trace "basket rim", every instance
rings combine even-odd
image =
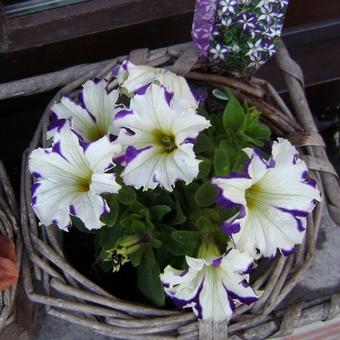
[[[42,137],[41,145],[45,146],[50,104],[79,86],[86,80],[95,76],[112,81],[111,69],[126,57],[119,57],[99,72],[95,71],[72,82],[58,92],[46,109],[30,145],[23,157],[21,196],[21,215],[23,239],[30,259],[24,259],[23,273],[26,291],[31,300],[48,306],[51,314],[91,327],[101,333],[130,339],[145,335],[151,338],[158,335],[164,336],[170,332],[187,336],[197,336],[199,327],[195,316],[191,313],[160,309],[124,301],[116,298],[86,278],[65,261],[62,249],[58,244],[57,235],[60,231],[50,227],[38,230],[38,225],[30,205],[30,195],[31,177],[27,167],[29,153],[38,146]],[[307,234],[303,243],[296,253],[286,257],[278,255],[274,267],[252,285],[256,288],[266,285],[265,292],[258,301],[250,306],[243,305],[236,310],[228,327],[230,333],[257,325],[265,319],[299,281],[312,263],[315,249],[315,242],[320,224],[324,202],[316,206],[314,214],[309,216]],[[327,196],[328,188],[324,183],[324,174],[335,177],[326,155],[317,155],[316,150],[325,146],[315,127],[312,131],[309,125],[299,117],[307,112],[300,113],[297,120],[272,86],[263,80],[255,79],[250,83],[246,83],[239,91],[235,91],[236,96],[262,108],[265,112],[264,117],[266,123],[276,134],[295,135],[295,143],[304,154],[314,160],[320,158],[326,164],[320,169],[309,165],[312,177],[317,180],[319,189]],[[189,44],[149,52],[145,50],[134,51],[130,54],[131,58],[142,59],[153,66],[162,65],[170,61],[177,60],[186,52]],[[215,76],[208,78],[195,70],[202,65],[193,64],[194,71],[188,74],[189,79],[203,80],[216,85],[225,86],[239,86],[239,82],[224,77],[224,83]],[[288,87],[298,87],[292,91],[291,96],[295,93],[306,102],[302,85],[292,74],[286,73]],[[105,322],[90,322],[89,319],[71,316],[62,310],[76,311],[108,318]],[[40,294],[36,293],[32,280],[33,271],[36,278],[44,282],[44,292]],[[262,100],[263,95],[269,95],[276,104],[276,108]],[[68,296],[65,300],[53,296],[53,290]],[[292,63],[289,55],[281,54],[281,58]],[[279,67],[284,71],[286,65],[282,66],[283,61],[278,60]],[[304,130],[310,132],[307,137],[303,137]],[[280,50],[286,51],[281,43]],[[93,307],[86,302],[96,303]],[[310,138],[312,132],[316,137]],[[296,82],[292,85],[292,77]],[[32,273],[29,265],[33,265]],[[251,90],[252,96],[248,95]],[[295,107],[296,112],[300,109]],[[75,298],[81,302],[74,301]]]

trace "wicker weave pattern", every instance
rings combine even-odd
[[[8,237],[13,240],[16,246],[17,265],[19,269],[21,265],[23,244],[19,233],[19,227],[18,223],[19,217],[19,211],[11,185],[2,162],[0,160],[0,234]],[[0,293],[0,334],[4,328],[15,321],[15,305],[14,305],[17,289],[17,285],[15,284],[8,289]]]
[[[40,228],[31,207],[31,177],[27,167],[27,158],[31,151],[40,146],[46,146],[46,129],[49,122],[50,111],[47,107],[29,148],[23,157],[21,203],[21,219],[23,236],[29,257],[24,259],[23,270],[25,289],[31,300],[47,306],[48,314],[91,328],[99,333],[125,339],[138,339],[142,336],[146,339],[163,339],[179,337],[184,339],[207,338],[223,339],[232,334],[260,324],[268,320],[268,316],[299,281],[312,263],[321,216],[324,203],[317,205],[313,215],[308,218],[308,226],[305,240],[295,253],[287,257],[279,255],[269,269],[260,276],[252,286],[265,291],[259,300],[250,306],[243,305],[237,309],[229,325],[198,322],[193,314],[156,308],[123,301],[111,295],[76,271],[65,259],[62,246],[60,246],[61,232],[54,227]],[[311,176],[315,178],[322,193],[327,199],[333,218],[340,222],[338,214],[340,199],[340,193],[336,173],[327,158],[322,139],[318,133],[304,95],[302,71],[291,59],[282,43],[276,60],[284,74],[294,107],[294,116],[271,85],[262,80],[254,79],[249,83],[242,83],[236,80],[197,72],[201,66],[193,56],[191,43],[180,45],[154,51],[143,50],[133,51],[130,55],[130,59],[137,64],[147,64],[153,66],[166,66],[178,73],[185,74],[189,79],[193,79],[222,88],[226,86],[232,88],[236,96],[259,108],[263,113],[263,121],[271,128],[274,135],[288,137],[299,149],[311,171]],[[80,76],[59,91],[51,103],[57,100],[63,95],[76,91],[83,82],[92,77],[104,77],[114,85],[111,69],[126,57],[115,59],[110,63],[93,68],[85,74],[80,71]],[[32,275],[43,283],[43,293],[38,293],[33,283]],[[285,322],[282,322],[282,333],[286,331]]]

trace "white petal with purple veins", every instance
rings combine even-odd
[[[113,155],[118,155],[121,151],[121,145],[117,144],[110,143],[107,137],[104,137],[90,144],[89,144],[85,151],[85,154],[88,160],[89,164],[91,168],[94,172],[103,172],[110,169],[114,167],[113,160]]]
[[[298,153],[288,140],[279,138],[277,142],[273,142],[272,155],[267,162],[256,149],[244,149],[250,159],[245,174],[237,176],[233,174],[225,178],[221,177],[214,178],[211,182],[219,188],[218,203],[228,208],[235,207],[241,209],[235,216],[223,223],[222,228],[225,232],[231,235],[236,247],[243,251],[247,251],[255,258],[262,256],[270,257],[274,256],[278,248],[284,255],[290,253],[296,244],[300,244],[305,234],[306,218],[313,209],[317,201],[320,201],[320,194],[314,181],[309,178],[306,164],[298,157]]]
[[[219,257],[195,258],[186,256],[186,261],[188,265],[188,269],[180,271],[168,266],[164,270],[164,272],[161,277],[165,292],[174,302],[178,309],[191,308],[195,314],[199,319],[207,320],[220,321],[229,320],[235,308],[235,302],[245,303],[249,304],[257,300],[257,296],[253,290],[248,284],[249,276],[247,272],[251,270],[253,261],[249,255],[241,253],[236,249],[229,249],[225,255]]]
[[[116,142],[122,146],[126,154],[125,159],[126,165],[121,176],[125,184],[135,186],[136,188],[153,189],[159,185],[170,191],[177,180],[183,180],[188,184],[197,176],[199,169],[199,161],[194,154],[192,140],[196,138],[200,131],[209,127],[209,123],[204,117],[200,116],[188,106],[184,107],[175,104],[176,94],[168,101],[164,87],[152,83],[143,95],[135,95],[131,100],[129,114],[122,115],[118,112],[115,123],[122,128]]]
[[[110,93],[107,89],[107,83],[104,79],[97,82],[89,80],[83,85],[83,88],[79,95],[79,104],[66,96],[62,97],[60,101],[56,103],[51,107],[51,111],[55,114],[57,119],[66,119],[70,120],[72,128],[83,138],[85,142],[93,142],[105,136],[117,135],[119,131],[114,125],[114,117],[117,111],[118,107],[116,103],[119,96],[119,90],[112,90]],[[58,138],[58,133],[59,129],[58,122],[52,121],[48,131],[48,137]]]
[[[113,167],[112,159],[117,156],[117,152],[121,148],[109,143],[106,137],[92,144],[85,150],[80,144],[82,142],[66,121],[58,133],[58,140],[51,148],[45,149],[40,148],[33,151],[29,159],[29,169],[35,179],[32,189],[32,206],[37,216],[44,225],[56,224],[60,229],[67,229],[71,224],[70,214],[80,218],[87,229],[97,229],[103,225],[99,218],[103,213],[109,211],[106,203],[99,194],[104,193],[117,193],[120,187],[116,182],[115,175],[111,173],[106,173],[108,164]]]
[[[198,104],[191,91],[185,79],[184,78],[166,70],[142,65],[135,65],[129,61],[125,61],[120,68],[117,77],[120,84],[130,94],[141,93],[145,93],[146,89],[150,84],[155,83],[165,87],[169,93],[176,94],[174,104],[179,107],[183,107],[189,105],[193,109],[197,109]]]
[[[84,192],[77,196],[72,202],[73,214],[79,218],[83,221],[87,229],[91,230],[94,229],[99,229],[105,224],[99,220],[101,216],[109,211],[107,204],[103,198],[97,194],[90,192]]]

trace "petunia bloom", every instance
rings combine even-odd
[[[216,257],[193,258],[186,255],[188,269],[184,270],[176,270],[169,265],[165,268],[161,278],[165,292],[174,302],[178,309],[191,308],[195,314],[200,319],[218,321],[229,320],[235,309],[235,302],[249,304],[257,300],[257,296],[253,289],[249,286],[249,272],[253,266],[253,260],[247,253],[242,253],[236,249],[229,249],[225,255]]]
[[[56,224],[59,228],[67,230],[71,223],[70,215],[80,218],[87,229],[97,229],[105,224],[100,221],[100,217],[109,211],[108,203],[99,195],[105,193],[117,193],[121,185],[116,183],[115,173],[108,173],[114,166],[112,160],[121,150],[120,146],[110,143],[106,136],[90,144],[84,144],[75,132],[71,130],[68,121],[64,121],[64,125],[59,128],[58,139],[51,148],[44,149],[38,148],[31,153],[29,161],[29,169],[35,179],[32,189],[32,206],[37,216],[44,225]]]
[[[121,175],[125,184],[134,186],[137,190],[142,187],[146,190],[155,188],[159,185],[170,191],[177,180],[183,180],[189,184],[198,174],[200,161],[196,159],[193,149],[193,143],[199,132],[209,127],[210,123],[203,117],[199,115],[193,110],[178,104],[173,97],[161,86],[152,83],[144,95],[136,95],[131,99],[130,108],[117,113],[116,118],[116,124],[122,127],[116,142],[122,146],[125,153],[125,159],[126,165]]]
[[[286,255],[293,251],[295,245],[301,243],[305,234],[306,226],[306,218],[313,209],[316,202],[320,200],[320,194],[316,186],[316,182],[309,178],[307,166],[298,156],[298,150],[287,140],[280,138],[272,145],[272,154],[269,160],[265,160],[257,150],[248,148],[244,150],[250,158],[249,163],[244,174],[232,174],[225,177],[216,177],[212,181],[219,189],[218,203],[228,208],[236,207],[240,209],[236,215],[222,225],[223,230],[231,236],[237,248],[249,252],[255,259],[261,256],[274,257],[278,248],[282,254]]]
[[[107,135],[110,139],[114,139],[118,135],[118,131],[114,125],[114,117],[118,108],[116,104],[119,96],[119,90],[113,90],[108,93],[106,80],[95,81],[89,80],[83,84],[83,88],[79,95],[79,102],[77,103],[67,96],[63,96],[60,101],[55,104],[50,108],[56,119],[51,124],[48,129],[48,137],[53,137],[58,130],[60,124],[63,124],[63,119],[69,119],[72,127],[86,142],[93,142]]]
[[[125,60],[122,64],[118,71],[117,78],[120,86],[128,92],[128,94],[144,94],[149,85],[153,83],[164,86],[168,92],[176,95],[174,100],[184,101],[183,105],[188,104],[193,109],[197,109],[198,103],[191,91],[185,78],[174,73],[160,68],[156,68],[144,65],[135,65],[129,61]]]

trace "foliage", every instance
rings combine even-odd
[[[79,231],[95,233],[95,242],[101,269],[108,271],[117,271],[123,265],[130,265],[137,268],[137,287],[150,301],[159,306],[164,305],[165,299],[159,275],[168,264],[182,269],[186,267],[185,256],[196,256],[202,241],[211,240],[224,251],[229,238],[221,229],[220,225],[235,214],[235,210],[227,210],[216,204],[217,190],[210,182],[212,176],[226,176],[235,171],[242,171],[248,158],[241,148],[250,147],[262,147],[271,134],[268,128],[259,121],[260,112],[241,104],[232,93],[226,93],[214,89],[213,94],[219,100],[227,102],[223,113],[209,114],[201,106],[200,113],[210,118],[211,127],[199,135],[194,146],[194,151],[200,162],[199,173],[195,181],[187,185],[179,181],[172,192],[159,188],[145,191],[124,185],[120,178],[116,179],[122,186],[118,193],[104,196],[110,209],[109,213],[101,218],[106,225],[95,232],[87,230],[77,218],[71,219]]]

